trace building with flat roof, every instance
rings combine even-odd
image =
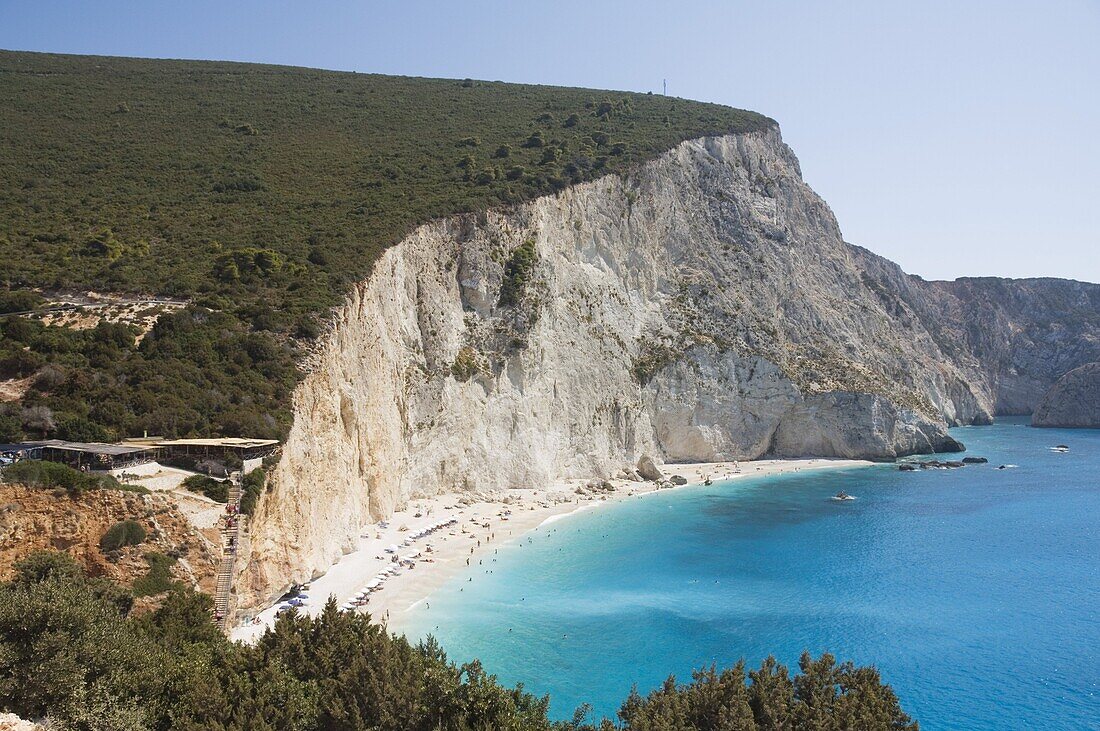
[[[118,444],[70,442],[59,440],[50,440],[34,444],[41,448],[40,459],[65,464],[76,469],[97,470],[107,471],[131,467],[157,460],[162,450],[154,446]]]
[[[228,438],[159,440],[152,443],[157,447],[164,449],[169,457],[183,456],[197,458],[208,458],[223,459],[229,455],[235,456],[243,462],[263,458],[273,454],[278,445],[278,440],[226,437]]]

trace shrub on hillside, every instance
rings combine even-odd
[[[15,443],[20,442],[23,438],[22,424],[19,418],[12,413],[4,412],[0,412],[0,443]]]
[[[120,484],[110,475],[92,474],[79,471],[59,463],[35,460],[23,460],[3,469],[2,475],[5,482],[22,484],[32,487],[47,489],[56,488],[64,489],[72,496],[78,495],[87,490],[106,488],[117,488]]]
[[[115,261],[122,255],[124,247],[110,228],[101,228],[91,233],[86,240],[84,246],[84,253],[89,256],[103,258],[111,262]]]
[[[47,363],[45,356],[19,347],[0,351],[0,378],[19,378],[27,376],[33,373]]]
[[[85,417],[73,414],[58,416],[55,438],[77,442],[106,442],[112,440],[113,436],[108,430]]]
[[[24,429],[40,432],[44,435],[56,428],[56,423],[52,409],[46,406],[39,404],[24,407],[20,413],[20,418]]]
[[[14,564],[15,580],[22,583],[35,583],[49,578],[62,579],[71,579],[82,576],[83,572],[80,566],[72,557],[65,553],[56,551],[34,551]]]
[[[58,388],[65,383],[66,377],[66,373],[61,367],[54,365],[47,365],[36,374],[32,385],[38,391],[42,393],[48,393]]]
[[[142,544],[146,537],[146,532],[140,523],[133,520],[125,520],[117,523],[110,527],[100,539],[99,546],[105,552],[117,550],[123,547]]]
[[[35,336],[41,331],[41,325],[35,321],[26,317],[14,316],[0,319],[0,332],[9,343],[19,343],[23,345],[29,345],[33,344]]]
[[[193,475],[186,478],[182,483],[185,488],[192,492],[198,492],[217,502],[226,503],[228,500],[228,491],[229,487],[228,482],[213,479],[204,475]]]
[[[148,553],[144,557],[149,567],[146,575],[134,581],[132,589],[135,597],[149,596],[162,593],[171,589],[173,585],[171,567],[176,563],[176,559],[161,553],[153,551]]]

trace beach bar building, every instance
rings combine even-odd
[[[75,469],[110,471],[133,467],[155,461],[159,457],[161,450],[154,446],[96,443],[84,443],[55,440],[41,442],[40,459],[65,464]]]
[[[278,446],[278,440],[229,437],[225,438],[163,440],[155,442],[155,446],[163,450],[169,459],[182,457],[198,461],[207,460],[223,463],[230,457],[235,457],[243,465],[246,472],[260,465],[262,459],[273,454]]]

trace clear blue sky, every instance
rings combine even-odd
[[[966,275],[1061,276],[1100,281],[1100,0],[986,1],[957,0],[820,2],[683,0],[674,3],[549,0],[330,2],[188,1],[161,2],[0,0],[0,48],[153,57],[239,60],[408,75],[485,79],[658,92],[665,77],[670,94],[758,110],[778,120],[801,161],[805,177],[832,205],[847,239],[898,261],[906,270],[934,279]]]

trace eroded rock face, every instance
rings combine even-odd
[[[810,454],[827,455],[848,458],[866,458],[889,460],[909,454],[962,451],[963,446],[926,417],[910,410],[899,409],[886,399],[878,395],[861,393],[833,392],[806,397],[788,412],[780,422],[774,438],[773,454],[782,457],[795,457]]]
[[[1090,362],[1100,361],[1100,284],[1047,278],[1013,280],[1000,278],[961,278],[950,282],[928,281],[905,274],[897,265],[860,247],[852,247],[881,305],[897,318],[918,320],[933,337],[943,355],[953,363],[977,393],[989,397],[996,415],[1032,414],[1050,386],[1071,369]],[[954,391],[949,395],[954,403],[966,403],[970,394]]]
[[[1039,427],[1100,428],[1100,361],[1078,367],[1065,374],[1048,390],[1033,415],[1032,425]]]
[[[943,287],[907,276],[890,263],[844,242],[831,210],[803,181],[794,155],[774,131],[685,142],[626,178],[611,176],[505,211],[429,223],[386,252],[334,317],[332,330],[294,396],[295,422],[252,526],[251,554],[241,561],[237,585],[243,607],[258,603],[326,568],[356,543],[361,529],[416,496],[452,491],[487,491],[629,474],[643,454],[664,461],[711,461],[779,456],[863,457],[877,459],[957,447],[946,431],[948,424],[988,422],[997,405],[1028,391],[1032,371],[1011,382],[1013,351],[978,348],[979,336],[965,329],[965,300]],[[1013,319],[990,316],[1007,330]]]

